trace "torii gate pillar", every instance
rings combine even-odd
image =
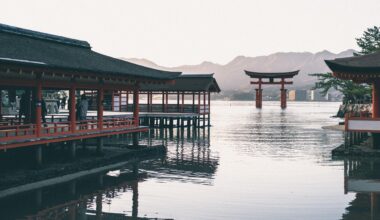
[[[286,109],[287,105],[287,100],[286,102],[287,96],[286,98],[287,90],[288,89],[281,89],[281,107],[282,109]]]
[[[260,108],[261,110],[262,106],[262,89],[255,89],[256,91],[256,108]]]
[[[286,103],[287,96],[286,98],[287,90],[285,88],[285,81],[283,77],[281,80],[281,93],[280,98],[281,104],[281,108],[284,109],[287,107],[287,101]]]

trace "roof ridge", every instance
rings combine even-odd
[[[35,31],[27,29],[20,28],[13,26],[7,25],[0,23],[0,32],[2,32],[19,35],[31,38],[42,40],[52,41],[58,43],[74,46],[86,48],[91,48],[90,44],[86,41],[79,40],[71,38],[63,37],[64,36],[55,35],[37,31]]]

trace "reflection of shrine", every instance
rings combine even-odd
[[[359,160],[344,160],[344,177],[345,193],[350,192],[356,193],[355,199],[351,201],[349,205],[346,209],[346,213],[342,217],[343,220],[364,219],[380,219],[380,168],[380,160],[367,160],[363,161]]]
[[[0,200],[0,219],[23,219],[27,220],[48,219],[88,220],[97,219],[107,220],[116,219],[148,219],[146,218],[138,218],[138,184],[146,175],[138,173],[137,164],[133,164],[131,172],[119,173],[119,171],[115,172],[118,175],[108,175],[100,174],[88,178],[75,180],[71,182],[52,187],[41,189],[21,195],[11,197]],[[130,214],[105,212],[103,205],[111,203],[112,199],[118,197],[127,192],[132,192],[131,202],[126,204],[126,206],[132,205]]]
[[[192,181],[206,183],[207,185],[207,180],[200,180],[199,178],[211,179],[216,172],[219,162],[219,158],[212,154],[210,147],[210,129],[206,128],[195,129],[189,128],[168,129],[158,129],[152,130],[149,134],[148,142],[165,142],[163,143],[168,149],[167,156],[158,162],[158,160],[147,163],[141,163],[141,168],[148,170],[167,174],[176,175],[175,179],[186,177],[184,181]],[[171,176],[165,175],[166,178]]]

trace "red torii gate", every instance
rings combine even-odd
[[[290,78],[292,78],[299,73],[299,70],[288,72],[254,72],[245,70],[245,73],[252,78],[258,79],[258,81],[251,81],[251,83],[249,84],[258,85],[258,88],[254,89],[256,90],[256,108],[262,108],[262,85],[281,85],[281,94],[280,98],[281,102],[281,108],[284,109],[286,108],[286,93],[285,84],[293,84],[293,82],[291,81],[285,81],[285,79]],[[269,81],[263,81],[263,79],[269,79]],[[275,81],[275,79],[282,79],[279,81]]]

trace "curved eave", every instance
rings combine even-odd
[[[299,70],[287,72],[257,72],[244,70],[246,74],[252,78],[292,78],[299,73]]]
[[[210,85],[208,90],[211,92],[220,93],[221,91],[221,90],[216,80],[217,79],[213,79],[213,83]]]
[[[93,70],[89,69],[77,68],[64,67],[64,66],[51,65],[41,62],[34,62],[36,61],[30,62],[17,61],[7,60],[0,60],[0,64],[15,66],[25,67],[30,68],[36,68],[40,70],[44,70],[49,71],[47,70],[55,71],[53,70],[60,71],[66,71],[80,74],[81,73],[91,73],[108,76],[113,75],[111,76],[126,77],[131,77],[143,79],[163,80],[166,81],[173,80],[179,77],[182,73],[180,72],[165,72],[167,76],[144,76],[132,73],[127,74],[125,73],[112,72]]]
[[[188,77],[193,78],[213,78],[214,73],[200,74],[187,74],[183,72],[182,71],[182,75],[179,77],[184,78]]]
[[[332,71],[333,72],[337,72],[341,74],[379,74],[380,76],[380,66],[359,66],[344,64],[334,60],[325,60],[325,62],[327,65]]]

